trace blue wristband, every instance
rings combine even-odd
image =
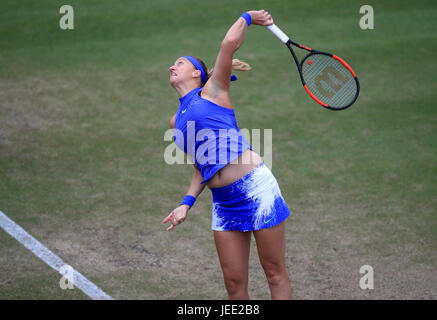
[[[190,195],[186,195],[183,199],[183,200],[180,205],[187,205],[191,208],[194,204],[196,200],[196,198],[195,197]]]
[[[246,21],[248,26],[252,25],[251,24],[251,15],[247,12],[244,13],[240,16],[243,17]]]

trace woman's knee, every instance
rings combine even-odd
[[[248,285],[248,281],[247,277],[235,274],[231,275],[226,275],[225,273],[224,278],[225,285],[227,290],[230,294],[242,291],[247,291]]]
[[[286,281],[289,281],[288,275],[285,268],[286,267],[281,264],[269,263],[263,266],[263,267],[268,283],[273,286],[282,284]]]

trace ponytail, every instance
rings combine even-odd
[[[233,59],[232,62],[232,70],[241,71],[248,71],[252,69],[252,67],[247,63],[238,59]],[[207,68],[204,62],[200,59],[196,57],[193,57],[202,65],[202,67],[204,70],[208,70],[206,76],[206,82],[210,78],[213,72],[214,68],[214,67],[209,70]],[[204,84],[201,80],[201,87],[203,87],[205,83]]]
[[[238,59],[233,59],[232,62],[232,70],[241,71],[248,71],[252,69],[252,67],[247,63]],[[208,69],[208,74],[207,79],[209,79],[213,73],[214,67],[209,70]]]

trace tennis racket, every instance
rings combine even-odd
[[[349,65],[343,60],[337,56],[332,54],[315,50],[299,44],[293,41],[274,24],[266,27],[273,33],[287,46],[292,55],[297,66],[302,84],[311,98],[321,105],[331,110],[342,110],[351,106],[358,98],[360,87],[358,79],[355,73]],[[291,45],[293,45],[309,52],[300,63]]]

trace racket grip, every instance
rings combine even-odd
[[[274,24],[271,25],[266,27],[270,30],[270,31],[278,37],[283,43],[287,43],[289,39],[289,37],[284,33]]]

